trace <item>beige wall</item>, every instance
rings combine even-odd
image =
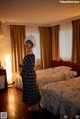
[[[4,32],[4,38],[0,38],[0,57],[1,63],[4,69],[5,67],[6,69],[5,56],[7,54],[11,54],[11,46],[10,33],[10,27],[8,25],[4,24],[2,24],[2,28]]]

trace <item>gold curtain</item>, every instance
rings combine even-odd
[[[40,42],[41,56],[41,62],[42,68],[45,68],[43,69],[51,67],[52,65],[52,42],[51,38],[52,40],[51,36],[52,38],[51,33],[51,27],[39,27],[40,33]]]
[[[53,26],[52,29],[52,60],[59,60],[59,25],[55,25],[57,26]]]
[[[80,63],[80,19],[72,21],[72,36],[73,40],[72,47],[72,61],[75,63]]]
[[[24,39],[25,41],[25,26],[20,25],[22,26],[16,25],[10,25],[11,40],[12,56],[12,71],[13,73],[18,72],[19,72],[19,64],[23,63],[22,62],[22,60],[25,54]]]

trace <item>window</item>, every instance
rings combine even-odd
[[[70,21],[69,23],[63,24],[60,25],[59,39],[59,48],[60,50],[59,49],[60,53],[60,59],[68,61],[70,61],[72,56],[72,24]]]
[[[37,47],[33,48],[33,51],[35,55],[36,60],[36,64],[40,64],[40,58],[41,60],[40,55],[40,37],[39,28],[37,27],[26,26],[26,36],[30,35],[30,34],[34,35],[34,36],[36,39],[36,46]]]

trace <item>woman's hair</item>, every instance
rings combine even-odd
[[[32,44],[31,40],[27,40],[26,43],[28,43],[32,45],[33,48],[33,42]]]

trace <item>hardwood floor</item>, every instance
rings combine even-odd
[[[42,110],[38,112],[39,111],[31,112],[27,111],[27,109],[26,104],[22,102],[22,90],[17,89],[14,87],[10,87],[12,88],[8,88],[8,90],[2,91],[0,89],[0,112],[7,112],[8,119],[59,119],[59,118],[54,116],[54,115],[47,111],[43,109]]]

